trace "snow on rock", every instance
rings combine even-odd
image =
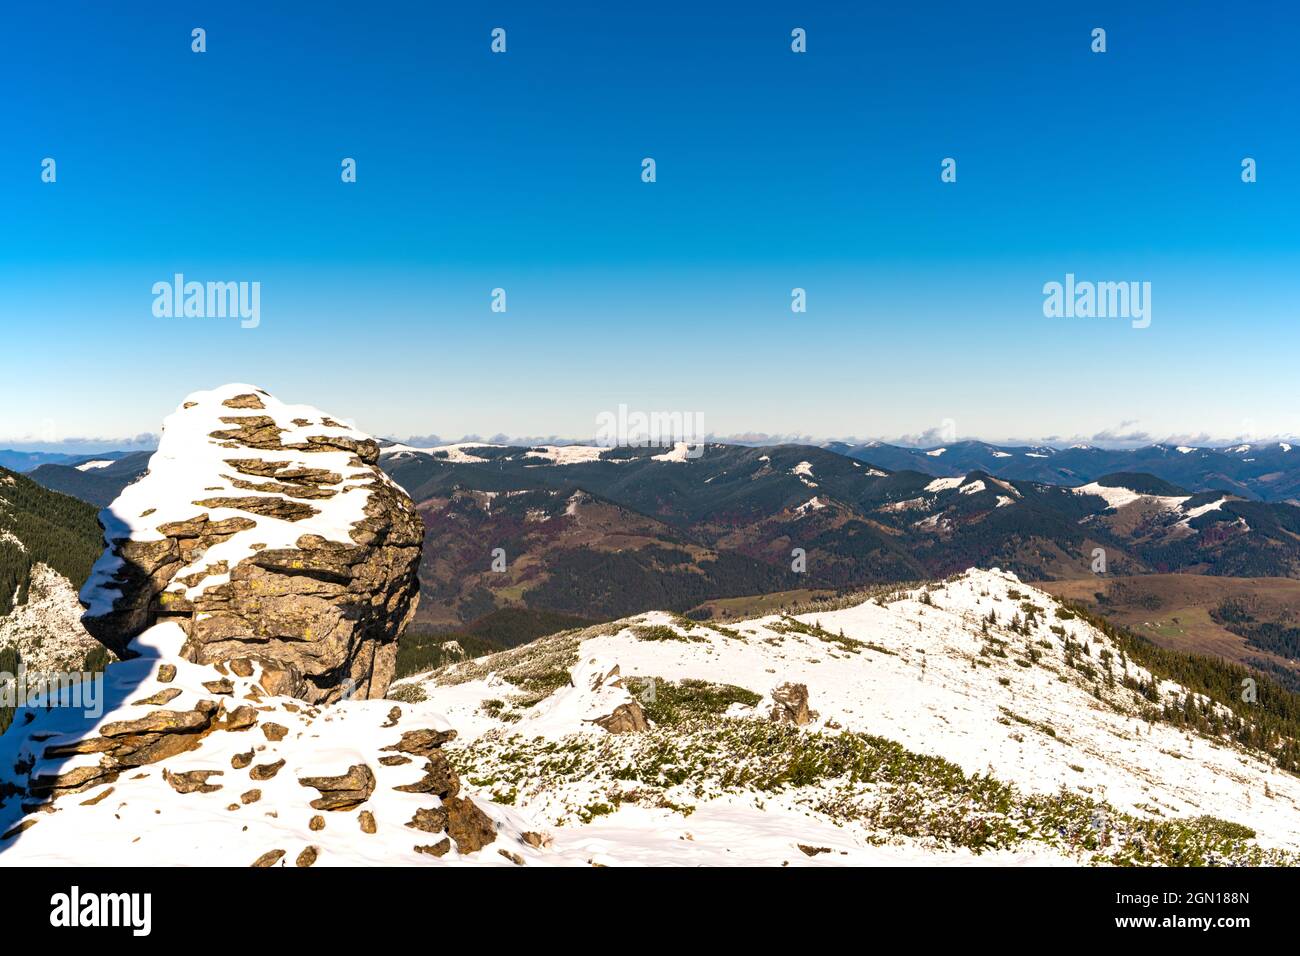
[[[99,515],[107,546],[81,592],[86,629],[122,657],[134,654],[131,639],[159,619],[178,621],[187,639],[180,653],[187,659],[207,664],[252,655],[267,664],[266,690],[318,702],[349,695],[382,696],[392,678],[397,636],[414,613],[418,598],[417,570],[423,527],[410,498],[378,468],[379,447],[372,438],[307,405],[287,405],[254,386],[236,384],[190,395],[165,422],[158,450],[150,459],[148,472]]]
[[[101,469],[111,466],[115,462],[112,460],[91,460],[77,465],[76,469],[80,471],[87,471]]]
[[[121,866],[125,865],[322,866],[543,863],[564,857],[545,849],[530,820],[508,808],[466,795],[442,748],[456,734],[430,706],[377,700],[351,700],[319,707],[265,692],[262,669],[250,659],[230,660],[229,666],[194,664],[180,654],[187,637],[177,622],[156,624],[133,641],[137,657],[109,665],[96,695],[99,707],[47,706],[44,697],[16,710],[13,728],[0,738],[0,863],[7,865]]]

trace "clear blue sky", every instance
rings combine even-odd
[[[598,412],[618,407],[701,412],[708,431],[897,437],[955,422],[958,433],[989,438],[1075,436],[1122,428],[1164,435],[1300,432],[1294,373],[1300,344],[1300,12],[1293,3],[939,3],[550,4],[89,2],[7,6],[0,19],[0,445],[38,436],[119,438],[151,430],[191,390],[250,380],[289,400],[317,404],[378,434],[591,435]],[[1152,282],[1152,327],[1136,331],[1124,320],[1043,318],[1041,286],[1070,272],[1087,279]],[[261,282],[261,326],[244,330],[232,319],[155,318],[151,286],[179,271],[189,279]],[[1259,183],[1240,182],[1242,157],[1258,159]],[[808,313],[790,313],[793,286],[808,289]],[[509,312],[490,312],[490,289],[507,289]],[[1108,53],[1090,53],[1090,30],[1106,28]],[[942,158],[958,160],[958,183],[940,183]],[[790,52],[791,28],[807,29],[808,53]],[[340,182],[341,158],[357,159],[358,183]],[[492,28],[507,29],[507,54],[489,52]],[[191,53],[191,28],[206,28],[208,52]],[[42,158],[57,160],[57,183],[41,183]],[[657,160],[658,182],[640,182],[645,156]]]

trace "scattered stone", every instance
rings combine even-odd
[[[379,758],[379,763],[384,766],[398,766],[411,763],[411,758],[400,755],[390,755]]]
[[[96,805],[114,792],[115,788],[110,786],[96,796],[80,802],[80,805],[87,806],[92,806]]]
[[[163,706],[182,694],[182,690],[178,688],[168,688],[160,691],[149,697],[134,701],[130,704],[133,706]]]
[[[249,766],[254,758],[255,752],[251,750],[248,752],[234,755],[231,760],[231,766],[235,769],[243,769]]]
[[[0,836],[0,842],[13,838],[33,826],[39,821],[34,819],[30,819],[21,822]]]
[[[395,726],[399,721],[402,713],[400,707],[393,706],[388,713],[386,722],[381,724],[381,728],[389,728]]]
[[[642,733],[650,728],[639,702],[632,700],[619,705],[610,714],[593,720],[596,724],[612,734],[635,733]]]
[[[474,852],[494,841],[496,837],[495,826],[490,818],[469,799],[460,797],[451,797],[443,799],[443,808],[447,816],[447,833],[456,844],[458,851],[463,854]]]
[[[553,839],[551,835],[532,831],[526,831],[521,834],[523,841],[531,847],[542,849],[549,849],[553,844]]]
[[[161,683],[171,683],[175,678],[177,671],[176,665],[172,664],[161,664],[158,671],[157,680]]]
[[[251,866],[255,868],[265,868],[274,866],[284,856],[286,851],[281,849],[277,849],[269,851],[258,858]]]
[[[276,775],[285,764],[286,760],[282,759],[273,763],[256,765],[252,768],[249,773],[250,778],[257,781],[262,781],[269,780],[275,777]]]
[[[296,867],[310,867],[315,863],[318,857],[318,849],[314,846],[308,846],[297,856],[296,863]]]
[[[310,802],[310,806],[319,810],[349,810],[368,800],[374,790],[375,778],[369,767],[363,764],[357,764],[350,767],[346,774],[338,776],[324,776],[299,778],[299,783],[304,786],[316,789],[321,793],[321,797]]]
[[[242,678],[249,678],[253,675],[254,669],[250,660],[246,658],[236,658],[229,661],[229,666],[232,673]]]
[[[391,751],[409,754],[420,757],[429,757],[444,744],[456,738],[457,734],[456,730],[440,731],[429,729],[421,729],[403,732],[399,742],[380,749],[386,752]]]
[[[260,789],[253,788],[243,793],[240,798],[242,804],[247,805],[256,802],[261,799],[262,793]]]
[[[773,702],[769,715],[770,720],[781,723],[789,723],[799,726],[808,725],[817,715],[809,707],[809,693],[806,684],[785,683],[772,690],[771,695]]]
[[[218,695],[233,695],[234,689],[232,681],[227,678],[203,682],[203,686],[211,693]]]
[[[288,732],[288,728],[280,724],[272,722],[268,722],[260,725],[267,739],[271,742],[278,742],[284,739]]]
[[[434,845],[414,846],[415,852],[431,855],[437,857],[442,857],[451,850],[451,840],[444,838]]]
[[[371,811],[364,810],[359,813],[358,818],[360,828],[364,833],[373,834],[377,832],[377,828],[375,819]]]
[[[319,815],[314,815],[309,822],[309,829],[313,831],[319,831],[324,829],[326,824],[323,816]]]
[[[525,865],[525,860],[521,855],[504,849],[499,849],[498,853],[515,864],[521,866]]]
[[[830,847],[817,847],[806,845],[801,843],[796,845],[804,854],[810,857],[814,857],[820,854],[828,853],[832,852]]]
[[[214,792],[221,789],[221,785],[207,783],[208,777],[216,775],[222,775],[224,771],[216,770],[197,770],[180,773],[173,773],[164,769],[163,776],[172,788],[181,794]]]

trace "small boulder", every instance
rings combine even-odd
[[[314,809],[332,811],[351,809],[368,800],[375,788],[375,777],[369,767],[363,764],[358,764],[350,767],[346,774],[335,776],[323,776],[299,778],[299,783],[305,787],[317,789],[322,795],[309,803]]]
[[[447,816],[447,833],[456,844],[458,851],[463,854],[477,851],[495,840],[496,836],[495,826],[491,819],[469,799],[461,797],[451,797],[443,800],[443,808]]]
[[[809,693],[806,684],[785,683],[771,690],[772,705],[768,715],[770,720],[781,723],[789,723],[799,726],[804,726],[812,722],[818,715],[809,708]]]
[[[451,840],[444,838],[436,844],[429,845],[415,846],[414,848],[416,852],[431,855],[437,857],[442,857],[451,850]]]
[[[219,770],[197,770],[180,773],[173,773],[164,769],[163,776],[172,788],[181,794],[214,792],[221,789],[220,785],[207,783],[207,779],[211,776],[224,774]]]
[[[284,856],[286,851],[282,849],[277,849],[269,851],[258,858],[250,865],[255,868],[265,868],[274,866]]]
[[[249,775],[252,780],[263,781],[274,778],[276,775],[285,764],[286,760],[282,759],[273,763],[256,765],[250,770]]]

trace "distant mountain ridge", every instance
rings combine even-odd
[[[1249,500],[1228,490],[1195,491],[1145,473],[1113,472],[1074,487],[999,477],[983,469],[941,478],[915,470],[890,471],[824,448],[794,445],[760,448],[708,444],[691,458],[681,449],[460,445],[435,448],[389,447],[382,467],[417,500],[426,525],[421,621],[453,629],[508,605],[611,618],[654,607],[683,612],[708,601],[745,595],[930,579],[972,567],[1005,567],[1029,581],[1090,575],[1100,551],[1108,573],[1138,574],[1175,571],[1225,576],[1300,576],[1300,507]]]
[[[965,440],[927,448],[913,448],[874,442],[862,444],[830,443],[827,449],[892,470],[910,469],[940,477],[952,477],[978,469],[1000,478],[1079,486],[1111,473],[1146,473],[1195,492],[1223,488],[1242,496],[1267,501],[1300,500],[1300,442],[1275,441],[1239,444],[1221,448],[1157,444],[1135,449],[1108,449],[1087,445],[1058,448],[1050,446],[1004,446],[978,441]]]
[[[382,448],[381,467],[416,500],[425,526],[420,625],[454,631],[505,607],[606,620],[654,608],[683,612],[710,601],[756,595],[929,579],[975,566],[1007,568],[1028,581],[1089,576],[1099,552],[1109,574],[1186,572],[1231,576],[1300,577],[1300,509],[1281,501],[1260,501],[1242,476],[1262,458],[1291,455],[1283,445],[1216,452],[1158,446],[1133,452],[959,443],[927,451],[875,444],[857,447],[708,445],[641,448],[570,445],[522,446],[463,442],[425,448],[390,442]],[[97,504],[108,502],[147,469],[149,453],[135,453],[110,462],[39,466],[30,479]],[[1278,471],[1270,481],[1250,480],[1278,490],[1293,477]],[[1053,479],[1013,477],[1023,471]]]
[[[50,464],[74,466],[93,460],[116,460],[131,453],[121,451],[111,451],[93,454],[74,454],[58,452],[32,451],[22,451],[10,449],[0,449],[0,467],[21,473],[28,472],[44,464]]]
[[[29,478],[47,488],[67,494],[98,507],[105,507],[117,497],[123,489],[145,473],[153,451],[122,453],[116,458],[98,456],[65,464],[55,463],[42,464],[27,474]]]
[[[1083,444],[1063,448],[1050,445],[1007,445],[966,439],[929,447],[913,447],[881,442],[851,443],[836,441],[812,445],[892,471],[912,470],[938,477],[954,477],[978,470],[1000,478],[1079,486],[1111,473],[1139,473],[1151,475],[1192,491],[1228,490],[1242,497],[1266,501],[1300,501],[1300,443],[1299,439],[1198,447],[1159,443],[1135,449],[1115,449]],[[41,484],[103,506],[142,472],[151,452],[114,452],[76,456],[49,453],[0,450],[0,466],[28,474]],[[467,441],[423,448],[390,441],[391,454],[428,454],[454,461],[477,457],[505,457],[535,449],[592,449],[579,443],[536,446]],[[782,445],[729,444],[737,449],[763,449]],[[88,467],[98,461],[112,461],[108,468]],[[606,452],[604,458],[618,457],[619,452]]]

